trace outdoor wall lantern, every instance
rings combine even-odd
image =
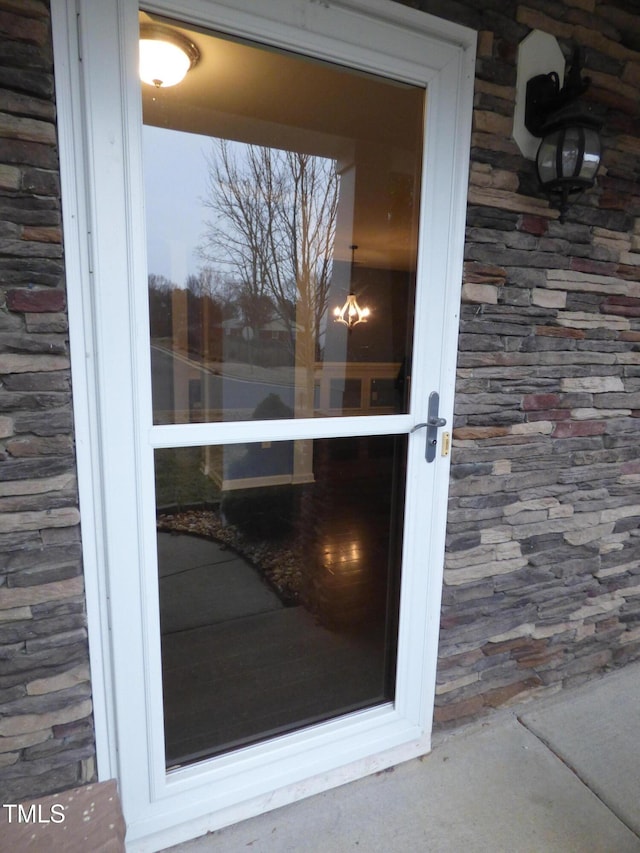
[[[335,322],[341,323],[347,326],[349,332],[360,323],[367,322],[367,318],[371,315],[369,307],[361,307],[358,303],[352,288],[343,306],[334,308],[334,314]],[[354,244],[350,245],[351,255],[351,280],[353,283],[354,254],[358,246]]]
[[[140,28],[140,38],[139,73],[142,81],[157,88],[174,86],[182,81],[190,69],[198,62],[200,55],[198,48],[185,36],[172,28],[156,24],[142,24]]]
[[[563,86],[556,71],[536,75],[527,80],[524,119],[525,128],[534,136],[541,139],[536,155],[537,173],[542,189],[556,204],[560,212],[559,221],[564,222],[569,208],[585,190],[593,186],[600,162],[601,152],[599,132],[602,123],[593,115],[588,106],[579,103],[579,98],[588,88],[590,79],[581,75],[583,57],[582,50],[576,46]]]

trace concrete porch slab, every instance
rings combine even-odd
[[[510,713],[502,713],[486,723],[447,737],[427,757],[402,764],[390,771],[364,779],[172,848],[172,853],[234,853],[246,849],[268,853],[342,853],[353,849],[369,853],[420,851],[427,853],[594,853],[640,853],[640,840],[563,762]]]
[[[588,788],[636,833],[640,836],[640,666],[632,665],[571,692],[570,697],[560,696],[524,712],[519,716],[523,723],[576,773]]]

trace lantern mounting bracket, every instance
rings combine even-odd
[[[582,77],[582,68],[584,61],[584,51],[577,45],[573,52],[570,69],[567,73],[564,84],[561,89],[559,76],[556,71],[534,76],[527,82],[524,125],[533,136],[540,137],[554,124],[556,119],[587,90],[591,81],[589,77]]]

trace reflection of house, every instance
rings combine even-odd
[[[289,333],[284,323],[280,320],[272,320],[267,323],[261,328],[258,331],[258,338],[262,340],[276,341],[283,343],[287,343],[290,337]]]
[[[276,318],[269,321],[256,330],[249,328],[240,318],[232,318],[222,321],[221,326],[225,337],[237,338],[241,338],[246,341],[269,341],[283,343],[289,342],[289,333],[284,323],[280,320]]]
[[[640,309],[637,197],[640,17],[622,0],[597,5],[576,25],[575,3],[546,4],[544,14],[522,6],[422,1],[419,5],[479,31],[469,196],[452,439],[454,443],[435,709],[436,723],[455,726],[514,700],[575,683],[640,656],[640,598],[637,584],[640,462],[638,441]],[[92,337],[92,308],[78,297],[77,283],[82,277],[71,252],[63,266],[56,108],[68,171],[88,172],[93,153],[80,148],[69,157],[70,93],[61,80],[53,93],[50,4],[0,2],[6,46],[0,175],[2,201],[0,403],[0,614],[1,673],[0,778],[7,802],[53,793],[105,778],[102,767],[116,767],[115,724],[106,707],[137,719],[145,714],[124,695],[111,696],[111,671],[96,649],[94,637],[110,631],[110,587],[98,569],[103,546],[98,532],[105,518],[118,517],[123,529],[134,519],[125,512],[126,489],[104,503],[91,449],[101,441],[88,417],[100,378],[130,376],[130,362],[95,360],[105,342]],[[605,168],[596,190],[586,193],[563,226],[536,189],[533,169],[511,140],[518,39],[536,26],[558,35],[564,49],[576,35],[590,44],[591,100],[605,119]],[[341,409],[353,413],[390,406],[403,349],[385,363],[356,360],[338,377],[329,362],[315,382],[315,408],[330,415]],[[54,0],[57,71],[77,61],[76,4]],[[123,439],[118,453],[100,462],[115,477],[149,455]],[[109,256],[91,257],[86,266],[101,264],[110,287],[120,281],[109,265],[130,248],[114,243]],[[121,336],[137,334],[121,316],[126,305],[104,299]],[[284,346],[287,334],[275,321],[259,331],[258,340]],[[116,0],[94,4],[112,28],[119,22]],[[89,257],[87,234],[73,236],[79,220],[74,211],[64,241],[78,242]],[[184,354],[191,348],[185,331],[180,356],[187,381],[201,382]],[[92,211],[91,232],[110,233],[115,223]],[[223,321],[224,339],[243,341],[238,321]],[[432,280],[425,316],[439,303],[441,280]],[[330,21],[340,4],[311,4]],[[144,621],[136,608],[120,616],[136,627]],[[150,720],[149,743],[161,740],[156,717]],[[124,397],[115,393],[103,404],[118,412]],[[147,576],[139,581],[147,596],[154,596]],[[88,629],[92,638],[92,676],[89,670]],[[175,405],[189,413],[189,395]],[[76,370],[71,399],[70,360]]]
[[[222,351],[221,355],[225,361],[232,361],[236,360],[244,362],[254,361],[258,364],[264,366],[280,366],[287,365],[291,359],[291,340],[283,322],[278,319],[274,319],[255,329],[246,325],[242,319],[238,318],[225,319],[221,324],[222,336]]]
[[[225,337],[230,337],[241,338],[244,327],[245,329],[245,325],[239,318],[230,318],[222,321],[221,326]]]

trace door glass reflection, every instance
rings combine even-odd
[[[393,700],[403,506],[402,490],[407,436],[384,436],[215,446],[156,450],[155,460],[165,733],[167,767],[177,766],[358,709]]]
[[[194,30],[172,23],[197,44],[203,58],[177,87],[142,86],[143,130],[154,422],[159,424],[407,412],[406,374],[410,372],[422,140],[425,93],[421,88]],[[155,16],[140,13],[143,24]]]

